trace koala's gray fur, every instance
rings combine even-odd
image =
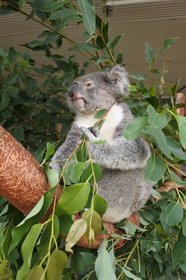
[[[76,148],[80,141],[83,134],[87,135],[89,148],[93,161],[99,164],[103,169],[102,179],[98,182],[99,188],[98,192],[105,198],[108,203],[108,208],[103,216],[103,220],[113,223],[117,223],[123,219],[128,217],[134,212],[143,207],[149,196],[152,186],[152,182],[143,180],[143,171],[150,154],[150,149],[148,144],[141,138],[131,141],[126,140],[123,136],[123,130],[133,119],[131,112],[126,104],[118,104],[117,99],[121,96],[127,96],[129,93],[129,83],[127,74],[121,66],[115,66],[109,73],[99,72],[86,75],[75,80],[68,92],[67,102],[69,107],[76,115],[75,119],[65,141],[52,158],[50,165],[54,169],[59,170],[63,167],[67,159]],[[92,133],[91,127],[96,123],[95,114],[99,109],[105,109],[109,110],[105,120],[100,130],[96,133]],[[103,144],[95,144],[94,141],[101,138],[107,141]]]

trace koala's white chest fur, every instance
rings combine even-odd
[[[107,141],[107,143],[109,143],[113,142],[116,129],[121,122],[123,118],[123,109],[120,105],[116,104],[114,104],[107,115],[105,120],[100,130],[99,138],[101,138]],[[82,116],[76,116],[75,122],[77,126],[81,127],[85,127],[87,128],[93,126],[98,120],[94,118],[94,115],[88,116],[84,116],[80,115]]]

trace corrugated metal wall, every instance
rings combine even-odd
[[[123,42],[118,48],[124,51],[126,65],[128,70],[133,73],[136,72],[144,72],[146,68],[144,56],[144,43],[147,42],[151,44],[155,50],[159,50],[165,37],[179,37],[179,39],[171,50],[168,51],[167,56],[171,57],[171,61],[169,66],[168,81],[174,81],[179,78],[182,78],[181,86],[186,84],[186,0],[165,0],[167,1],[145,3],[141,4],[130,4],[119,6],[114,6],[113,11],[109,17],[111,36],[123,33],[125,34]],[[25,20],[25,16],[18,13],[13,13],[6,16],[0,16],[0,47],[8,47],[13,46],[21,49],[23,44],[34,39],[44,29],[42,26],[31,20]],[[80,35],[83,28],[71,26],[67,31],[69,36],[70,36],[76,41],[80,40]],[[97,12],[103,17],[106,17],[104,10],[104,1],[100,1],[96,0],[95,3]],[[44,56],[39,55],[35,56],[39,63],[45,62]],[[28,11],[28,7],[25,7],[25,11]]]

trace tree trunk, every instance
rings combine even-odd
[[[43,169],[31,154],[19,143],[0,125],[0,196],[5,198],[13,205],[23,213],[28,214],[36,204],[41,197],[49,188],[46,177],[43,171]]]

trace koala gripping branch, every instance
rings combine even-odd
[[[0,125],[0,196],[5,198],[13,205],[23,213],[28,214],[36,204],[40,198],[49,188],[43,169],[39,165],[39,164],[29,152],[19,143]]]

